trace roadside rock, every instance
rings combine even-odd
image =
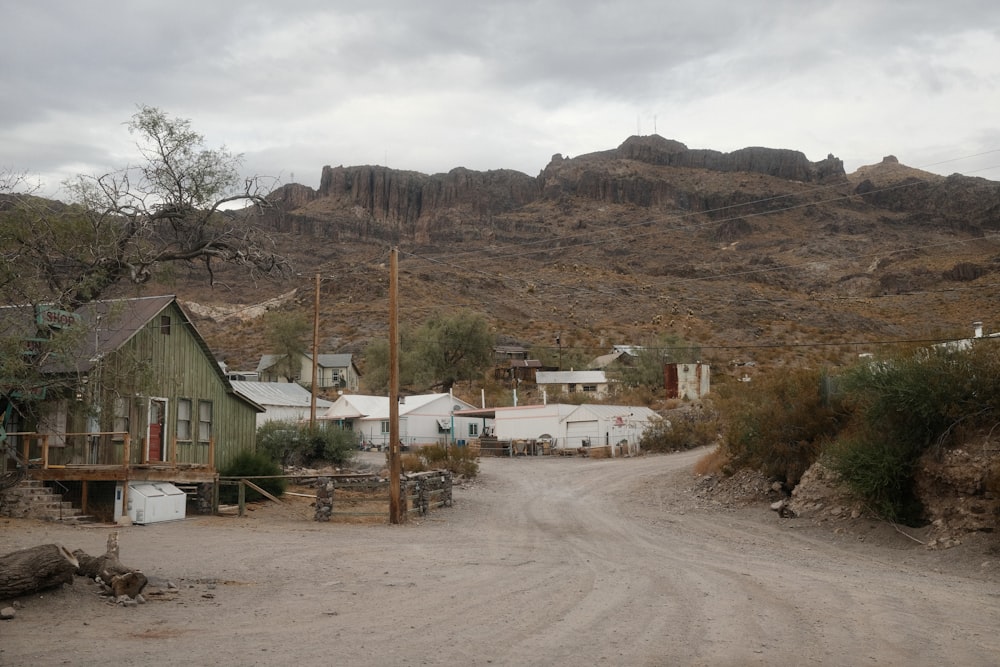
[[[922,504],[926,516],[938,531],[949,534],[957,534],[973,532],[994,532],[1000,523],[1000,447],[993,445],[974,449],[951,449],[940,452],[928,452],[920,459],[915,476],[916,493]]]
[[[863,504],[851,495],[836,472],[826,467],[819,461],[808,468],[791,494],[786,508],[796,516],[820,518],[859,518],[864,512]]]

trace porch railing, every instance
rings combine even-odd
[[[175,438],[165,447],[166,460],[150,460],[145,446],[141,451],[135,451],[130,433],[124,432],[42,433],[32,432],[7,432],[8,442],[17,442],[16,448],[28,468],[102,467],[152,466],[188,466],[214,468],[215,454],[215,441],[211,438],[207,444],[207,453],[197,457],[193,455],[194,449],[186,443],[179,446]]]

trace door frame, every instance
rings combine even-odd
[[[167,436],[169,427],[169,399],[165,397],[160,397],[150,396],[148,398],[146,418],[145,443],[143,457],[146,462],[163,462],[168,460],[169,454],[167,445],[169,441]],[[154,404],[162,405],[160,441],[160,458],[154,461],[150,459],[151,429]]]

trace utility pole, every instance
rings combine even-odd
[[[390,254],[389,304],[389,424],[390,431],[389,456],[390,496],[390,514],[389,519],[391,524],[399,524],[403,522],[401,490],[401,465],[399,415],[399,350],[398,321],[398,248],[393,247]]]
[[[313,334],[312,359],[311,399],[310,420],[310,429],[315,431],[316,423],[318,372],[319,307],[320,305],[320,274],[316,273],[315,280],[314,311]]]

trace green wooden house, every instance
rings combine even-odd
[[[27,463],[29,478],[58,482],[87,504],[89,482],[114,482],[120,491],[123,482],[144,481],[215,485],[219,474],[239,453],[255,449],[256,415],[264,409],[235,392],[201,335],[173,295],[92,302],[71,313],[40,307],[23,309],[34,317],[19,330],[39,357],[40,386],[4,391],[1,404],[8,444]],[[14,310],[8,308],[0,317],[9,323],[2,332],[9,337],[15,330],[9,326]]]

